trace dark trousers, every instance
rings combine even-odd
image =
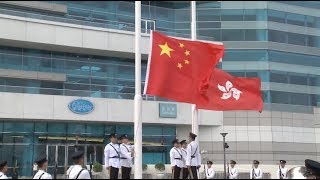
[[[183,175],[182,179],[187,179],[189,174],[189,172],[188,168],[183,168],[182,171],[183,171]]]
[[[130,179],[131,169],[131,168],[126,167],[122,166],[121,168],[122,174],[122,179]]]
[[[174,179],[180,179],[181,168],[177,166],[175,166],[174,169],[174,173],[173,176],[174,174]]]
[[[197,167],[195,166],[191,166],[191,170],[193,177],[193,179],[198,179],[197,172]]]
[[[110,179],[118,179],[119,168],[110,167]]]

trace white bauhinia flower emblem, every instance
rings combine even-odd
[[[227,81],[225,87],[218,84],[218,86],[219,90],[223,92],[223,96],[222,94],[221,99],[229,99],[232,95],[237,101],[240,97],[241,92],[242,93],[241,91],[233,87],[233,84],[229,81]]]

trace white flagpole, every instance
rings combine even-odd
[[[135,1],[135,87],[134,108],[134,178],[137,179],[142,179],[142,123],[141,112],[142,106],[141,85],[141,52],[140,48],[141,40],[141,1]]]
[[[196,40],[196,1],[191,1],[191,38],[192,40]],[[199,136],[199,128],[198,113],[198,109],[197,109],[195,104],[193,104],[192,107],[192,132],[197,135]],[[196,140],[197,142],[199,138],[196,138]]]

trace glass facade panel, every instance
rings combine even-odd
[[[243,41],[244,39],[244,30],[238,29],[224,29],[222,32],[222,39],[220,40],[225,41]]]
[[[226,9],[222,11],[221,12],[221,21],[243,21],[243,17],[244,11],[243,9],[239,9],[235,10]]]
[[[269,30],[268,33],[269,33],[268,35],[269,41],[277,42],[282,43],[287,43],[287,34],[288,33],[274,30]]]
[[[278,22],[281,23],[285,23],[286,21],[286,13],[284,12],[273,10],[268,9],[268,21]]]
[[[291,44],[305,46],[306,44],[306,36],[301,34],[291,33],[287,33],[288,35],[288,43]]]
[[[305,25],[305,16],[303,15],[295,14],[291,13],[287,13],[287,23],[290,24],[294,25],[303,26]]]

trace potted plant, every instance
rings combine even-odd
[[[96,162],[93,164],[93,171],[96,172],[102,172],[103,168],[103,167],[100,163]]]
[[[165,165],[162,163],[157,163],[156,165],[155,163],[155,168],[157,171],[156,176],[157,174],[157,179],[164,179],[165,173],[164,174],[165,169]]]
[[[148,165],[143,163],[142,166],[142,170],[145,171],[148,169]]]
[[[91,174],[95,175],[98,179],[105,179],[106,177],[105,178],[103,172],[102,174],[103,168],[103,166],[98,162],[94,162],[93,167],[92,166],[93,173]]]

